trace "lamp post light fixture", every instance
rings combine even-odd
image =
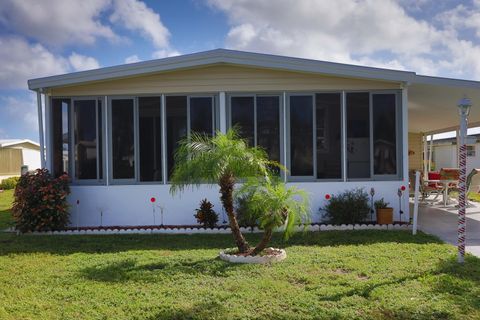
[[[459,186],[459,198],[458,221],[458,263],[464,264],[466,236],[466,220],[465,216],[466,210],[466,162],[467,154],[466,141],[468,117],[471,106],[471,100],[464,96],[457,104],[460,118],[459,164],[460,169]]]

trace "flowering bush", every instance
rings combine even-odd
[[[22,175],[16,187],[14,195],[14,201],[12,210],[16,228],[22,232],[45,231],[59,230],[64,229],[69,222],[68,204],[66,198],[70,192],[68,176],[65,174],[55,179],[47,169],[39,169],[34,172]]]

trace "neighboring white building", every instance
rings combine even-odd
[[[457,143],[456,138],[449,138],[447,139],[433,140],[433,146],[432,159],[435,171],[438,171],[442,168],[458,168],[458,147]],[[480,168],[480,144],[477,136],[469,136],[469,143],[467,146],[467,175],[473,168]]]
[[[322,220],[318,210],[326,204],[326,196],[354,188],[376,189],[375,199],[384,198],[394,207],[394,220],[408,219],[409,154],[421,159],[421,151],[409,150],[409,133],[412,144],[421,145],[426,133],[453,130],[458,126],[457,101],[466,93],[474,103],[470,116],[472,123],[480,121],[480,82],[422,76],[410,71],[399,71],[263,54],[218,49],[211,51],[30,80],[29,88],[37,93],[39,114],[45,113],[45,119],[40,119],[40,129],[44,120],[46,132],[40,131],[40,142],[46,146],[45,167],[57,175],[67,171],[72,179],[70,201],[72,209],[71,221],[74,226],[120,225],[128,226],[160,224],[159,211],[163,211],[165,225],[195,225],[194,211],[201,199],[208,198],[220,213],[218,186],[203,185],[178,196],[171,196],[169,181],[177,141],[194,131],[212,134],[217,130],[221,132],[236,124],[241,126],[243,135],[251,144],[264,147],[271,158],[277,160],[289,170],[282,177],[288,184],[298,186],[310,193],[314,221]],[[150,198],[156,197],[156,221]],[[408,190],[399,198],[397,191],[403,187]],[[46,102],[42,106],[43,94]]]
[[[29,170],[34,170],[41,167],[40,148],[39,144],[27,139],[4,139],[0,141],[0,181],[3,179],[14,176],[19,176],[21,173],[21,166],[27,166]]]

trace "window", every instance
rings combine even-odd
[[[139,154],[140,176],[140,181],[162,181],[162,163],[161,140],[161,116],[160,97],[139,97],[138,102],[139,140]]]
[[[240,134],[243,138],[247,140],[250,146],[260,146],[265,150],[270,160],[280,161],[280,97],[276,95],[259,95],[257,96],[232,96],[230,100],[230,115],[231,127],[235,126],[239,128]]]
[[[73,128],[74,136],[73,140],[74,150],[74,180],[99,180],[103,178],[102,155],[102,104],[101,100],[91,99],[73,100]]]
[[[231,97],[231,121],[232,127],[235,126],[239,129],[239,133],[243,138],[247,140],[250,146],[255,146],[255,104],[254,97]]]
[[[134,138],[135,134],[134,127],[134,99],[112,99],[111,104],[111,147],[112,169],[112,179],[135,179],[135,143]]]
[[[69,117],[70,113],[69,111],[71,103],[70,99],[52,99],[51,115],[52,123],[52,150],[51,154],[52,158],[52,173],[56,178],[64,173],[69,173],[69,139],[70,141],[69,132]]]
[[[475,146],[473,145],[468,145],[467,148],[467,156],[470,157],[475,157],[476,155]]]
[[[174,167],[174,155],[180,140],[188,136],[192,130],[193,131],[201,134],[214,135],[214,105],[212,96],[205,97],[185,96],[167,96],[166,99],[167,147],[167,163],[168,177],[170,177]]]
[[[370,178],[370,129],[369,92],[363,93],[347,93],[346,95],[347,147],[347,178],[349,179]]]
[[[396,105],[396,94],[372,94],[373,135],[373,149],[374,171],[374,175],[393,175],[397,174],[397,128]]]
[[[317,179],[342,179],[342,153],[341,110],[341,93],[322,93],[316,95],[316,157]]]
[[[290,96],[290,104],[289,108],[290,120],[290,172],[292,176],[314,176],[313,157],[314,154],[313,149],[313,95],[306,95],[304,96]]]

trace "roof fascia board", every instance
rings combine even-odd
[[[410,72],[375,68],[296,58],[218,49],[215,50],[149,61],[135,63],[61,75],[34,79],[28,81],[29,89],[34,90],[46,88],[79,84],[87,82],[99,81],[118,78],[122,78],[167,71],[225,63],[230,64],[263,68],[312,73],[344,77],[400,82],[411,81],[416,73]]]
[[[438,77],[429,76],[421,75],[416,75],[412,83],[413,84],[437,85],[449,86],[476,89],[480,89],[480,82],[478,81],[458,79]]]

